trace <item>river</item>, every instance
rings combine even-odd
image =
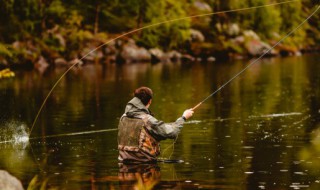
[[[161,141],[162,150],[161,159],[179,159],[179,163],[159,163],[155,165],[129,166],[120,166],[117,161],[117,124],[127,102],[131,99],[133,90],[140,86],[148,86],[154,90],[154,99],[150,108],[158,119],[171,122],[180,117],[183,111],[194,106],[226,82],[246,66],[249,62],[244,60],[210,63],[188,63],[111,65],[92,64],[74,68],[60,82],[49,97],[38,118],[27,142],[0,142],[0,167],[21,180],[25,189],[86,189],[271,189],[320,189],[320,59],[319,55],[305,55],[297,57],[275,58],[263,59],[242,74],[198,108],[193,116],[184,126],[175,144],[172,140]],[[35,71],[16,71],[16,77],[0,81],[0,102],[1,140],[4,141],[20,135],[22,131],[29,132],[40,107],[50,90],[66,68],[55,68],[42,73]]]

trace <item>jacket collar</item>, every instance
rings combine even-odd
[[[127,105],[125,110],[125,114],[129,117],[132,117],[143,114],[143,113],[148,114],[150,114],[150,112],[146,106],[142,103],[140,99],[136,97],[135,97],[129,101]]]

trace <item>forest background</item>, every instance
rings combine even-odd
[[[0,2],[0,10],[2,14],[0,18],[0,67],[10,67],[19,66],[35,68],[45,65],[67,65],[76,62],[93,49],[122,34],[148,25],[179,18],[201,14],[259,6],[286,1],[262,0],[164,0],[159,1],[149,0],[93,0],[89,1],[73,0],[7,0]],[[137,32],[112,42],[85,57],[80,63],[96,62],[111,63],[137,62],[146,61],[150,62],[184,60],[213,61],[217,59],[234,58],[243,58],[260,55],[284,36],[300,24],[314,9],[317,1],[303,0],[295,0],[290,2],[279,5],[234,12],[217,14],[186,19],[155,26]],[[293,55],[313,51],[319,51],[320,37],[320,14],[316,14],[306,24],[277,47],[270,55]]]

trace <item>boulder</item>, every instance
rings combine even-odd
[[[263,54],[271,48],[272,47],[268,44],[259,40],[248,40],[250,41],[246,42],[245,46],[249,54],[253,56],[258,56]],[[272,51],[268,53],[268,55],[272,54],[276,54],[275,53],[272,49]]]
[[[3,190],[22,190],[24,189],[20,181],[15,177],[10,174],[6,171],[2,170],[0,170],[0,189]]]
[[[180,53],[177,51],[174,50],[169,52],[168,51],[167,56],[171,61],[176,62],[180,60],[182,56],[181,53]]]
[[[244,47],[247,51],[249,55],[254,56],[258,56],[263,54],[267,52],[271,47],[268,43],[262,41],[260,37],[253,31],[251,30],[246,30],[248,31],[244,31],[243,34],[245,42],[244,43]],[[276,51],[273,49],[266,55],[277,55]],[[241,38],[237,39],[240,40],[240,39]]]
[[[165,55],[163,51],[157,48],[151,48],[153,49],[149,49],[149,52],[151,56],[151,62],[154,63],[161,62],[164,58]]]
[[[151,61],[151,56],[149,52],[149,51],[144,48],[140,47],[137,46],[133,40],[129,40],[122,48],[122,50],[117,59],[119,60],[123,59],[126,63],[135,62]]]

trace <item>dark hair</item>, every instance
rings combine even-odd
[[[147,87],[141,87],[139,88],[134,91],[134,96],[140,99],[143,104],[146,105],[147,105],[150,100],[151,98],[152,100],[153,94],[153,93],[151,89]]]

